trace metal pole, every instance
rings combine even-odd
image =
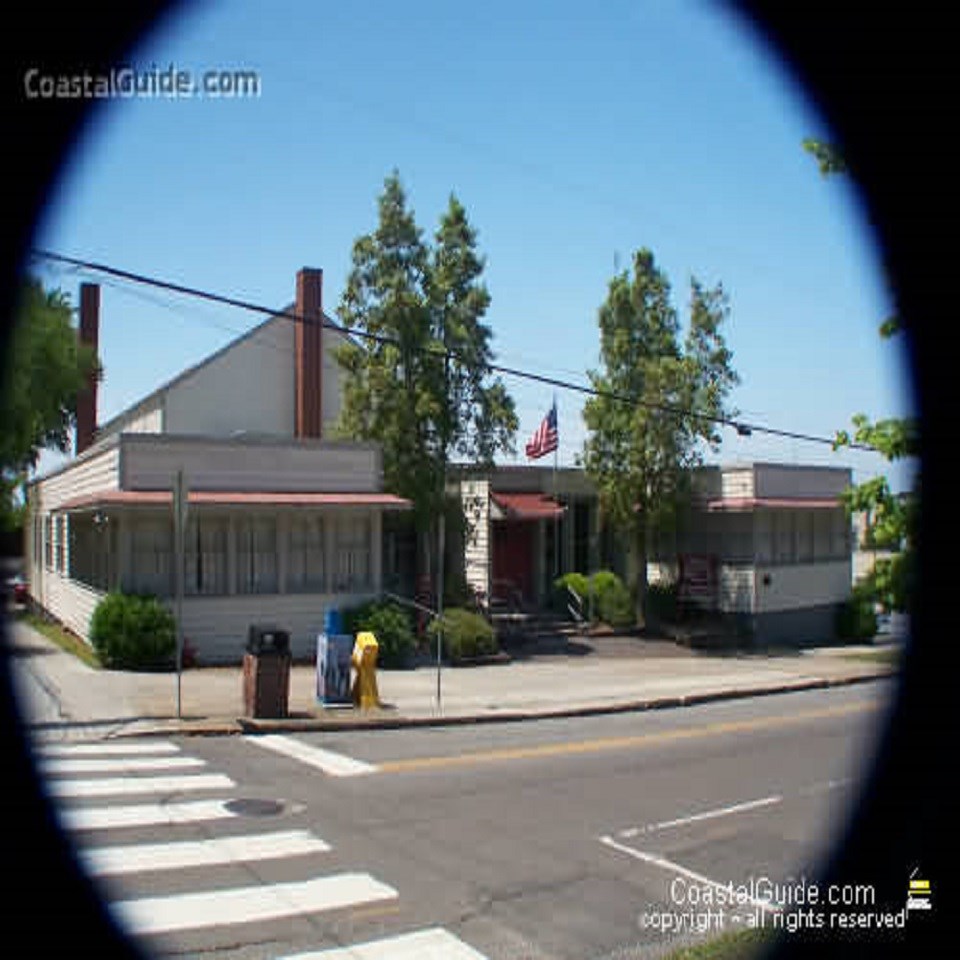
[[[179,469],[176,476],[173,498],[175,561],[176,635],[176,698],[177,718],[182,719],[182,692],[183,612],[184,577],[184,553],[186,502],[188,496],[183,469]]]
[[[436,702],[438,712],[442,711],[441,690],[441,676],[442,628],[444,584],[445,525],[445,514],[442,504],[439,520],[439,543],[438,547],[439,555],[438,584],[438,615],[437,648]]]

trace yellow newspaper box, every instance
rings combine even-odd
[[[363,709],[376,708],[380,706],[376,675],[376,663],[378,652],[378,643],[374,634],[370,632],[362,632],[357,635],[352,655],[352,663],[357,673],[352,690],[353,704]]]

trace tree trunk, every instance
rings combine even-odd
[[[634,564],[635,602],[638,627],[642,629],[646,627],[645,610],[648,580],[647,573],[647,536],[645,523],[641,523],[636,530],[634,541],[634,555],[633,560]]]

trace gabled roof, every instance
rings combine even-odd
[[[278,321],[295,322],[294,316],[296,304],[292,303],[254,326],[198,362],[182,371],[174,377],[135,402],[103,424],[97,426],[96,431],[97,443],[104,434],[112,431],[124,420],[138,413],[152,404],[173,388],[222,357],[232,349],[252,338],[272,323]],[[337,325],[334,319],[324,312],[323,317],[324,325],[330,324]]]

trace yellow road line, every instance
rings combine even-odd
[[[859,703],[804,712],[785,717],[778,717],[710,724],[705,726],[638,735],[606,738],[523,747],[498,749],[448,756],[421,757],[377,763],[378,772],[395,773],[525,759],[576,755],[638,748],[671,742],[726,734],[784,727],[812,720],[841,716],[881,708],[879,703]]]

